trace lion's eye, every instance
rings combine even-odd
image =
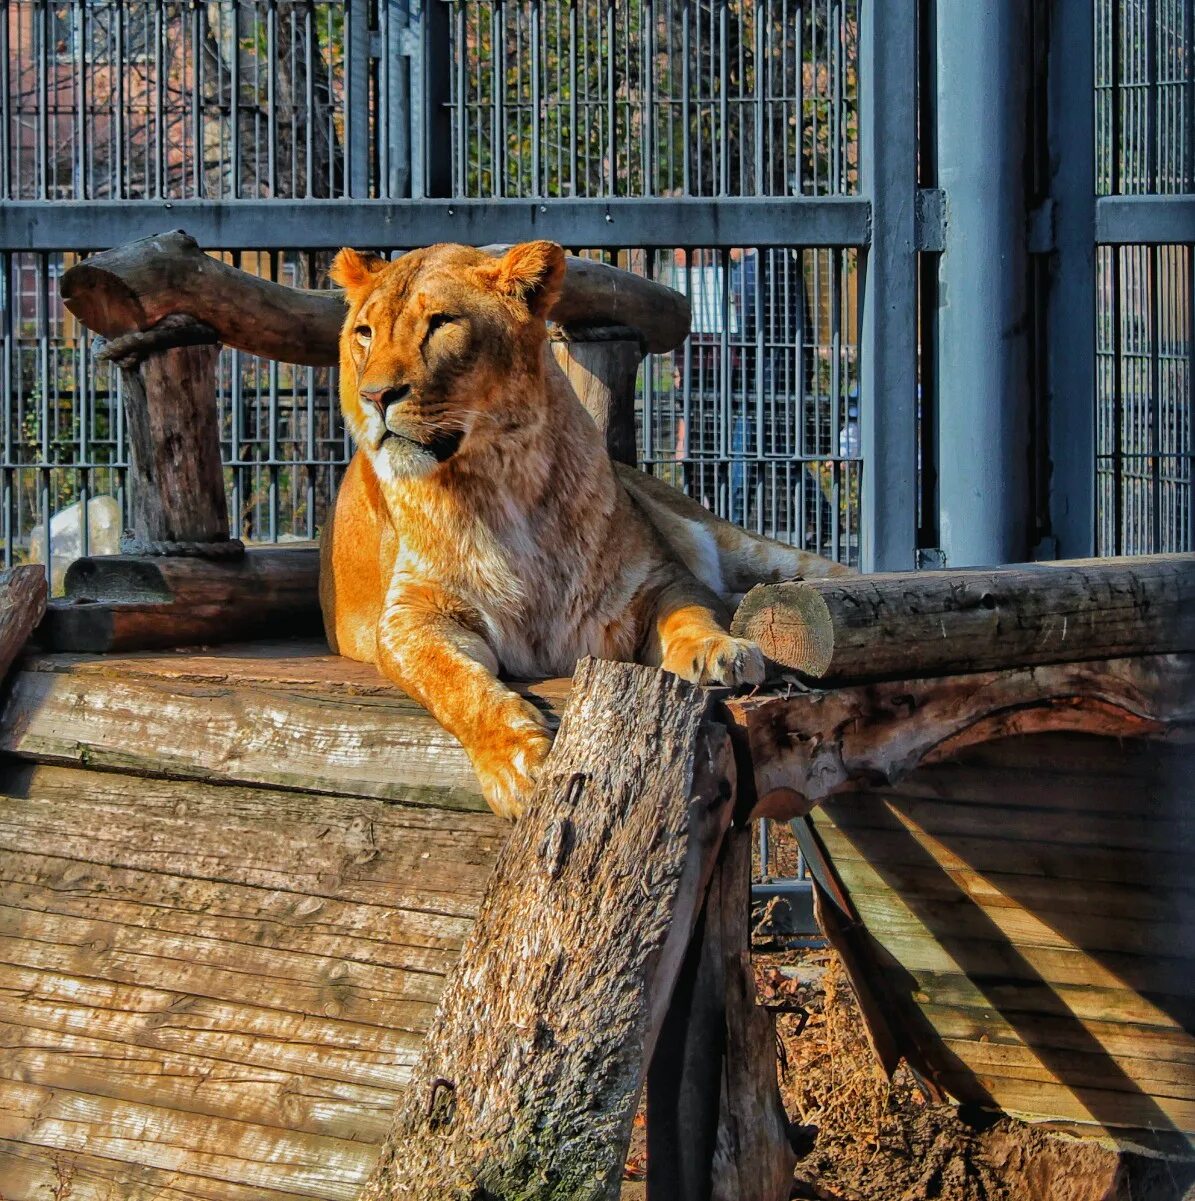
[[[455,314],[443,312],[431,315],[427,321],[427,331],[429,335],[446,326],[457,322],[460,318]]]
[[[362,324],[355,327],[354,332],[357,341],[361,346],[366,347],[369,345],[372,337],[372,329],[367,325]]]

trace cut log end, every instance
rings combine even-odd
[[[830,668],[834,651],[834,627],[829,608],[819,592],[794,584],[758,585],[749,592],[737,610],[732,625],[732,633],[757,643],[766,656],[779,664],[815,678],[822,678]]]

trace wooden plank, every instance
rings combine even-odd
[[[1091,1022],[1129,1025],[1137,1029],[1157,1030],[1184,1039],[1195,1026],[1195,1000],[1179,998],[1165,998],[1166,1010],[1126,986],[1108,988],[1087,984],[1071,986],[979,975],[974,979],[957,970],[942,972],[924,969],[908,970],[905,980],[913,1000],[920,1006],[931,1005],[983,1013],[995,1010],[1012,1020],[1032,1023],[1042,1016],[1070,1015],[1080,1023]]]
[[[1195,655],[1146,655],[1138,657],[979,672],[940,679],[913,679],[857,685],[828,691],[789,691],[785,694],[730,698],[725,702],[743,752],[751,756],[759,801],[755,812],[780,817],[802,816],[824,799],[860,785],[895,781],[926,762],[950,759],[974,745],[1006,737],[1064,731],[1189,742],[1195,729]]]
[[[958,1071],[941,1073],[940,1080],[955,1096],[984,1100],[983,1093],[999,1097],[998,1105],[1012,1116],[1031,1121],[1070,1121],[1115,1133],[1119,1130],[1143,1130],[1172,1135],[1184,1145],[1193,1145],[1193,1140],[1183,1132],[1195,1130],[1195,1104],[1188,1100],[1148,1096],[1127,1092],[1085,1087],[1079,1096],[1069,1087],[1048,1081],[1026,1080],[987,1076],[978,1078],[973,1074]],[[976,1083],[984,1090],[977,1096]]]
[[[1060,1008],[1055,1001],[1048,1012],[1036,1014],[1014,1013],[1011,1020],[992,1004],[975,1010],[943,1005],[919,1003],[918,1008],[944,1039],[968,1042],[978,1042],[1089,1052],[1094,1043],[1118,1059],[1143,1059],[1152,1064],[1170,1064],[1195,1069],[1195,1035],[1175,1025],[1168,1029],[1115,1021],[1075,1020],[1077,1015],[1059,1016]]]
[[[1146,654],[1195,651],[1195,555],[1156,555],[1138,557],[1025,565],[994,570],[883,573],[857,577],[758,585],[746,597],[735,616],[733,632],[755,640],[770,659],[815,677],[838,682],[937,675]]]
[[[89,677],[33,671],[16,673],[0,714],[0,751],[41,762],[91,765],[130,773],[291,788],[307,792],[382,798],[405,803],[484,811],[486,807],[464,749],[429,716],[375,697],[335,697],[266,689]]]
[[[844,830],[818,825],[833,858],[869,858],[887,864],[919,866],[927,863],[927,856],[949,872],[973,870],[986,874],[992,872],[1013,876],[1119,883],[1148,879],[1168,890],[1188,890],[1195,886],[1189,866],[1190,856],[1162,851],[1139,851],[1006,842],[989,837],[953,837],[948,847],[917,829],[854,831],[850,838]]]
[[[854,806],[835,808],[839,826],[845,831],[890,830],[897,826],[920,829],[949,845],[957,835],[971,838],[991,836],[1005,842],[1026,842],[1071,847],[1105,848],[1117,852],[1128,849],[1151,852],[1155,850],[1189,854],[1195,847],[1195,826],[1187,816],[1176,812],[1181,805],[1176,796],[1170,806],[1163,797],[1158,807],[1168,809],[1172,816],[1143,821],[1125,806],[1120,813],[1080,813],[1064,819],[1043,817],[1041,810],[1030,804],[1019,804],[1017,794],[1011,793],[1003,807],[977,806],[957,803],[953,798],[923,797],[906,793],[887,794],[871,791]],[[1142,807],[1152,807],[1153,798],[1139,791]]]
[[[0,1021],[0,1078],[186,1112],[253,1122],[264,1126],[376,1145],[383,1140],[401,1089],[385,1089],[302,1075],[174,1050],[165,1051],[79,1035],[64,1035],[23,1024]]]
[[[362,1199],[401,1198],[445,1201],[488,1195],[599,1201],[616,1197],[642,1082],[733,806],[734,765],[725,731],[707,721],[708,694],[670,674],[643,667],[586,660],[579,663],[569,706],[531,805],[503,850],[487,898],[428,1037],[420,1067]]]
[[[1015,875],[982,870],[946,868],[937,866],[884,863],[881,873],[852,846],[856,856],[835,854],[836,871],[852,892],[895,893],[908,898],[958,902],[965,898],[986,909],[1024,907],[1037,914],[1080,915],[1120,918],[1140,923],[1180,923],[1186,921],[1195,900],[1193,891],[1152,887],[1146,882],[1120,883],[1082,879],[1041,878],[1030,875]]]
[[[271,918],[301,921],[312,897],[385,906],[412,915],[413,928],[432,944],[455,947],[476,912],[491,869],[510,826],[491,815],[389,805],[369,799],[341,798],[152,778],[130,779],[115,773],[0,762],[0,846],[21,853],[47,852],[74,862],[57,882],[61,888],[81,888],[90,864],[264,889],[279,895],[271,901]],[[81,829],[80,806],[88,813],[87,828]]]
[[[308,1201],[304,1195],[200,1177],[76,1152],[57,1152],[38,1146],[0,1139],[0,1179],[6,1201],[52,1201],[69,1197],[70,1201]]]
[[[875,881],[870,888],[855,890],[851,877],[857,873],[841,871],[841,877],[862,920],[877,937],[891,934],[913,936],[927,930],[940,942],[1002,938],[1012,945],[1062,949],[1075,948],[1104,960],[1109,952],[1119,955],[1153,957],[1190,963],[1195,957],[1189,922],[1146,923],[1131,919],[1071,912],[1030,910],[1019,905],[983,906],[966,896],[943,900],[903,894],[900,898],[883,889],[883,879]],[[1195,917],[1195,897],[1191,897],[1187,918]]]
[[[319,1015],[214,1000],[182,992],[4,965],[0,965],[0,1020],[61,1035],[94,1037],[135,1047],[200,1054],[215,1059],[310,1077],[385,1089],[405,1088],[422,1041],[422,1033],[364,1024]]]
[[[443,975],[454,966],[470,920],[344,901],[340,899],[239,886],[221,881],[195,880],[176,875],[105,867],[101,870],[77,860],[29,854],[4,849],[0,851],[0,895],[16,908],[90,920],[105,920],[184,936],[221,937],[233,943],[259,943],[267,936],[271,946],[318,955],[335,955],[350,961]]]
[[[9,1080],[0,1082],[0,1139],[42,1146],[66,1153],[85,1151],[90,1154],[139,1163],[166,1170],[335,1201],[354,1201],[360,1181],[376,1155],[375,1149],[342,1139],[281,1131],[251,1123],[188,1113]]]

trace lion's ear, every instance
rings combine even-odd
[[[374,275],[386,266],[386,260],[372,253],[362,253],[346,246],[337,253],[329,269],[329,276],[333,282],[351,292],[361,289],[371,283]]]
[[[565,253],[560,245],[549,241],[536,241],[515,245],[485,273],[497,291],[522,300],[533,315],[544,318],[550,313],[559,298],[566,269]]]

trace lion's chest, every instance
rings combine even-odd
[[[462,566],[464,598],[480,617],[486,638],[506,675],[522,678],[569,675],[579,659],[587,655],[623,660],[632,659],[642,634],[634,615],[634,602],[643,585],[647,570],[610,546],[600,549],[582,539],[571,542],[543,538],[542,532],[512,524],[500,533],[475,537]]]

